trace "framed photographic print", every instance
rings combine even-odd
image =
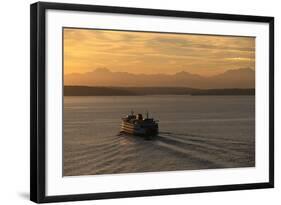
[[[269,17],[133,8],[39,2],[31,5],[31,166],[30,199],[37,203],[129,197],[265,188],[274,188],[274,17]]]

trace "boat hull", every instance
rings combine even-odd
[[[136,125],[128,122],[122,122],[121,126],[121,130],[119,130],[123,133],[134,135],[141,136],[154,136],[158,135],[158,125],[151,126],[145,127],[146,126],[141,127],[140,125]]]

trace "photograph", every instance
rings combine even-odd
[[[44,2],[37,2],[30,5],[30,200],[37,203],[76,201],[199,193],[274,188],[274,28],[275,16],[260,16],[250,12],[231,14],[224,9],[211,12],[200,10],[180,10],[168,7],[158,8],[140,7]]]
[[[210,35],[197,33],[177,33],[127,30],[93,29],[69,27],[64,27],[62,31],[63,83],[63,176],[72,176],[135,173],[185,171],[189,170],[243,168],[255,167],[255,36]]]

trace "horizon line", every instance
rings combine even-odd
[[[181,73],[186,73],[203,77],[211,77],[219,75],[230,71],[243,70],[250,70],[255,72],[255,69],[254,69],[250,67],[241,68],[231,69],[226,70],[223,72],[208,76],[207,74],[207,76],[185,71],[184,70],[173,73],[154,73],[150,74],[140,73],[134,73],[123,71],[113,71],[106,67],[99,67],[90,71],[82,73],[64,73],[64,75],[84,74],[86,74],[94,72],[98,70],[103,70],[107,72],[107,71],[111,73],[125,73],[135,75],[167,75],[172,76]]]

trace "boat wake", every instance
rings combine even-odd
[[[156,136],[148,138],[121,133],[114,135],[110,135],[98,139],[94,138],[94,142],[88,140],[82,143],[74,141],[77,145],[74,150],[72,146],[65,146],[64,161],[64,173],[69,176],[74,175],[110,174],[119,173],[146,172],[165,171],[188,170],[211,169],[223,168],[246,167],[255,166],[255,146],[250,142],[248,143],[235,138],[221,138],[218,136],[207,136],[190,133],[158,132],[160,133]]]
[[[241,167],[254,166],[254,157],[254,149],[251,145],[246,143],[243,141],[234,140],[217,137],[212,137],[188,133],[159,132],[158,136],[154,136],[149,138],[144,138],[150,140],[149,144],[146,144],[146,146],[152,146],[156,149],[161,149],[165,152],[168,152],[180,158],[184,158],[188,159],[199,166],[203,166],[205,168],[220,168]],[[144,140],[140,137],[131,136],[120,132],[119,136],[124,136],[133,137],[137,144]],[[241,149],[242,146],[246,149]]]

